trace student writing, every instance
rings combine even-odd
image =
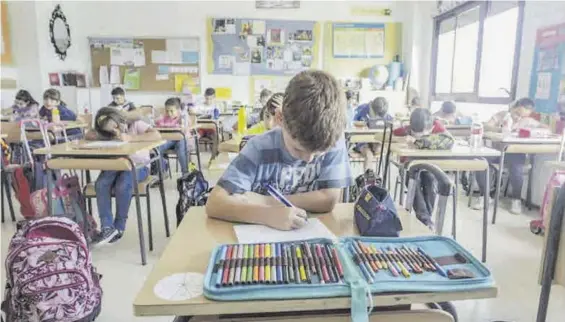
[[[182,126],[181,111],[181,104],[180,99],[174,97],[166,100],[165,105],[165,115],[156,121],[156,127],[166,127],[177,128]],[[168,141],[160,147],[160,150],[162,155],[167,151],[171,149],[175,150],[183,174],[188,173],[188,143],[186,139],[178,141]],[[187,118],[188,123],[185,128],[186,138],[190,137],[190,118]],[[163,169],[165,166],[163,158]]]
[[[354,117],[354,125],[358,127],[378,128],[379,124],[384,128],[385,122],[393,122],[393,117],[388,113],[388,101],[382,97],[377,97],[367,104],[358,105],[356,114]],[[380,145],[379,143],[359,143],[354,147],[354,151],[360,153],[364,158],[364,171],[370,170],[375,154],[379,151]]]
[[[352,183],[351,174],[343,134],[346,124],[346,110],[344,93],[336,79],[328,73],[309,69],[293,77],[286,88],[282,106],[282,126],[251,139],[230,165],[212,192],[207,203],[207,214],[211,217],[227,220],[262,224],[284,230],[300,228],[306,223],[306,211],[315,212],[330,212],[338,201],[342,188],[347,187]],[[265,186],[269,184],[280,191],[296,207],[285,207],[267,193]]]
[[[115,87],[117,88],[112,89],[111,93],[113,100],[108,106],[111,107],[117,108],[123,111],[131,112],[132,111],[136,109],[135,105],[131,102],[127,101],[124,89],[120,87]]]
[[[444,101],[439,111],[433,114],[433,116],[441,121],[446,125],[453,125],[468,124],[472,123],[471,118],[463,116],[458,114],[456,104],[452,101]]]
[[[39,105],[38,103],[27,90],[19,90],[15,97],[14,103],[10,111],[12,115],[12,121],[19,121],[29,119],[33,119],[38,118],[39,112]]]
[[[494,114],[488,122],[484,124],[485,131],[500,132],[507,126],[507,122],[510,122],[511,130],[515,131],[521,128],[543,128],[547,127],[531,117],[535,104],[530,98],[521,98],[511,105],[508,111],[502,111]],[[509,176],[509,182],[512,189],[510,196],[511,200],[511,213],[518,214],[522,213],[521,196],[523,184],[523,170],[526,160],[526,154],[513,154],[505,154],[505,164],[508,168]],[[486,171],[477,173],[476,178],[481,194],[484,195],[486,182]],[[482,209],[483,203],[480,197],[475,197],[472,203],[472,208],[477,210]],[[488,158],[490,163],[499,163],[499,158]]]
[[[261,116],[261,121],[247,130],[245,134],[250,135],[254,135],[261,134],[274,128],[281,125],[282,119],[282,106],[284,95],[284,93],[274,93],[269,99],[264,106],[260,114]]]
[[[395,135],[407,136],[408,143],[418,149],[441,150],[447,150],[452,148],[454,144],[454,140],[439,121],[433,119],[429,110],[424,108],[415,108],[410,115],[410,124],[406,127],[395,130]],[[431,228],[433,225],[431,218],[437,193],[437,183],[433,175],[425,170],[420,173],[420,182],[421,186],[416,188],[413,207],[417,217],[421,222]]]
[[[121,238],[125,229],[128,213],[133,192],[133,184],[132,171],[101,171],[95,184],[97,203],[101,226],[101,231],[95,239],[95,243],[99,245],[115,242]],[[142,120],[129,121],[124,113],[114,108],[104,107],[99,110],[94,121],[94,130],[89,131],[86,136],[86,140],[120,140],[126,142],[156,141],[161,138],[160,133]],[[149,174],[148,164],[150,159],[149,151],[142,151],[131,157],[139,167],[135,171],[139,182],[145,180]],[[113,192],[115,194],[116,204],[116,215],[113,219],[111,196]]]

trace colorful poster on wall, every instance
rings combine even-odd
[[[333,58],[380,58],[384,57],[385,49],[385,25],[380,23],[333,23]]]
[[[210,61],[212,62],[210,72],[214,74],[226,74],[239,76],[254,75],[293,75],[303,70],[311,68],[314,64],[316,46],[315,21],[296,21],[224,18],[210,19],[210,40],[212,46]]]
[[[541,28],[537,32],[534,54],[534,58],[531,75],[529,94],[535,101],[537,111],[543,113],[554,113],[559,111],[558,105],[565,107],[565,23]]]

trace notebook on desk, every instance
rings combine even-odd
[[[124,145],[127,142],[119,141],[92,141],[79,145],[80,150],[81,149],[107,149],[118,148]]]

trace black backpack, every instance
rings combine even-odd
[[[205,206],[210,192],[211,192],[212,188],[210,188],[208,183],[201,172],[197,170],[194,170],[177,179],[177,188],[179,195],[179,199],[176,206],[177,227],[180,223],[184,216],[191,206]]]

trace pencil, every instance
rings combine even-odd
[[[231,263],[231,258],[233,250],[233,246],[231,245],[229,245],[227,249],[226,255],[226,259],[224,262],[224,267],[222,279],[222,286],[226,286],[228,284],[229,280],[229,270]]]
[[[381,250],[377,250],[379,255],[385,260],[387,267],[390,272],[394,277],[398,277],[399,275],[399,269],[398,271],[395,265],[393,265],[393,264],[385,253]]]
[[[354,250],[353,243],[349,245],[350,252],[352,256],[354,261],[357,265],[367,281],[370,283],[373,283],[373,279],[371,275],[368,272],[366,268],[362,263],[362,261],[359,255],[355,249]]]
[[[428,271],[435,271],[435,268],[427,262],[423,256],[413,249],[410,248],[405,245],[403,247],[415,257],[421,264],[424,269]]]
[[[367,258],[364,255],[358,246],[357,243],[353,242],[352,241],[353,248],[357,253],[359,257],[362,264],[363,265],[365,265],[365,267],[371,276],[371,277],[375,277],[375,272],[369,263]]]
[[[226,246],[222,246],[220,254],[220,260],[219,260],[217,265],[216,266],[216,287],[220,287],[222,284],[222,274],[224,267],[224,263],[226,260],[226,256],[228,247]]]
[[[401,272],[404,277],[408,278],[411,276],[408,270],[400,258],[389,248],[387,251],[387,252],[391,258],[395,261]]]
[[[361,243],[362,247],[365,249],[368,256],[375,264],[377,269],[383,269],[383,266],[378,258],[372,248],[367,245],[363,243]]]
[[[295,279],[297,283],[301,283],[303,279],[302,280],[302,275],[300,274],[301,270],[300,271],[301,267],[300,263],[298,260],[297,256],[296,247],[295,245],[291,245],[290,247],[291,251],[291,254],[293,261],[295,272]],[[302,268],[303,270],[303,265]]]
[[[358,249],[359,249],[363,259],[367,262],[375,273],[379,270],[378,266],[367,251],[363,244],[359,241],[356,241]]]
[[[232,254],[229,272],[229,276],[228,285],[230,286],[234,284],[235,274],[237,258],[238,250],[238,245],[234,245],[232,249]]]
[[[276,253],[276,251],[275,245],[273,242],[271,245],[271,283],[275,284],[278,282],[277,275]]]
[[[423,272],[422,270],[415,260],[401,248],[395,248],[394,250],[412,266],[413,273],[420,274]]]
[[[321,284],[324,284],[325,282],[323,277],[322,268],[320,263],[320,259],[316,252],[315,244],[310,244],[309,247],[311,249],[309,249],[313,255],[316,268],[318,277]]]
[[[331,282],[335,283],[339,282],[339,277],[336,275],[334,267],[329,257],[327,250],[324,246],[325,245],[321,245],[321,250],[324,260],[325,261],[329,277],[331,281]]]
[[[291,281],[289,281],[288,266],[289,265],[288,262],[287,252],[285,244],[281,244],[282,260],[282,268],[283,280],[285,284],[287,284]]]
[[[268,285],[271,281],[271,268],[270,264],[271,260],[271,254],[270,245],[271,244],[267,243],[264,248],[265,252],[264,256],[265,264],[264,273],[265,271],[265,281]]]
[[[430,256],[426,253],[424,251],[421,247],[418,247],[418,251],[421,252],[424,257],[437,269],[438,273],[442,276],[447,277],[447,274],[443,268]]]
[[[243,245],[239,245],[238,250],[236,262],[236,268],[235,273],[234,284],[237,285],[241,282],[242,260],[244,247]]]
[[[322,276],[325,283],[329,283],[331,282],[329,274],[329,270],[327,264],[323,255],[322,252],[321,246],[318,244],[316,244],[316,253],[317,253],[321,264],[322,272]]]
[[[291,253],[291,248],[289,244],[285,245],[287,261],[288,263],[288,273],[290,282],[294,283],[295,281],[295,275],[294,264],[293,259]]]
[[[276,249],[277,269],[277,283],[279,284],[284,283],[283,269],[282,256],[281,248],[281,244],[276,244]]]
[[[310,274],[307,260],[304,259],[302,255],[301,245],[299,244],[295,246],[296,250],[297,258],[298,259],[300,267],[300,271],[301,279],[304,281],[308,281],[306,282],[311,283]]]
[[[265,281],[265,261],[264,256],[265,246],[264,244],[260,244],[259,247],[259,281],[260,283],[264,283]]]
[[[382,268],[386,270],[387,268],[388,270],[388,264],[387,264],[385,259],[380,255],[377,249],[374,245],[370,245],[370,247],[372,251],[375,256],[379,261],[381,265]]]
[[[302,243],[297,245],[297,251],[298,249],[302,259],[303,264],[304,263],[306,279],[310,282],[311,281],[310,276],[311,269],[309,261],[307,255],[307,253],[304,248]]]
[[[330,266],[332,270],[332,272],[335,277],[335,282],[339,282],[340,281],[340,277],[336,262],[331,251],[330,245],[326,244],[324,248],[328,256],[328,259],[331,264]]]
[[[247,283],[246,282],[247,274],[247,260],[248,246],[249,245],[245,244],[243,250],[242,258],[241,271],[240,283],[243,284]]]
[[[259,258],[259,254],[260,246],[257,244],[255,244],[254,247],[254,257],[253,276],[253,283],[258,283],[259,281],[259,263],[260,265]]]
[[[344,276],[343,266],[342,265],[340,260],[336,249],[335,246],[331,246],[331,252],[333,256],[336,267],[340,278],[343,278]],[[330,247],[329,245],[328,247]]]
[[[311,250],[308,243],[304,241],[303,246],[303,252],[308,259],[310,268],[313,274],[317,274],[317,267],[316,269],[314,258],[313,258]]]

